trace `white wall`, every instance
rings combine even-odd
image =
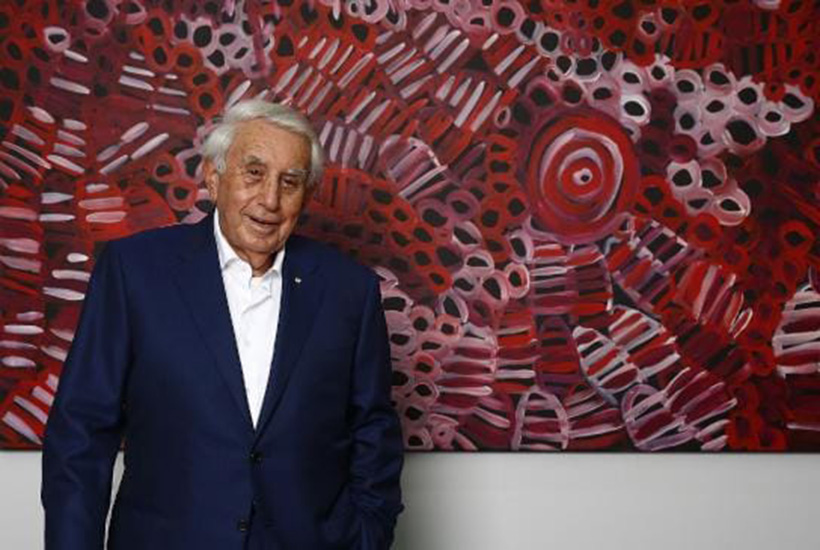
[[[677,550],[710,549],[769,550],[817,550],[820,546],[820,455],[738,455],[536,454],[409,454],[404,479],[407,510],[400,519],[395,550],[525,550],[628,549]],[[39,453],[0,453],[0,550],[41,550],[42,516],[39,505]]]

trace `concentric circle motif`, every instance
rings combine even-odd
[[[549,120],[535,133],[526,160],[526,183],[538,222],[558,240],[567,244],[580,244],[595,241],[605,236],[616,228],[631,205],[636,193],[639,176],[638,161],[629,138],[617,123],[598,113],[584,111],[560,115]]]

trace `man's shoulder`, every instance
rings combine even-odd
[[[376,274],[372,269],[360,263],[355,259],[336,248],[328,244],[300,234],[294,234],[289,239],[288,246],[299,247],[302,253],[310,255],[316,263],[320,270],[340,275],[348,278],[352,277],[361,278],[365,280],[375,278]]]
[[[110,241],[107,246],[117,249],[119,253],[129,256],[145,257],[177,253],[189,246],[191,239],[201,229],[198,224],[191,224],[181,223],[178,224],[145,230],[126,237]]]

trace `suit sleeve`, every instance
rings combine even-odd
[[[391,380],[392,374],[388,338],[377,278],[373,276],[370,280],[359,337],[356,349],[351,403],[353,424],[353,450],[351,463],[352,495],[361,519],[360,548],[364,550],[387,550],[391,545],[397,516],[402,511],[400,477],[403,461],[403,447],[399,420],[391,403]]]
[[[91,278],[74,340],[62,371],[57,392],[46,428],[43,452],[41,497],[45,512],[45,550],[100,550],[104,547],[105,528],[110,498],[113,465],[121,443],[123,416],[123,388],[130,355],[130,343],[126,301],[121,266],[114,246],[109,244],[98,259]]]

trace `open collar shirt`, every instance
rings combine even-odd
[[[285,254],[285,246],[276,254],[273,264],[262,276],[254,277],[250,264],[240,258],[222,233],[217,212],[214,216],[214,229],[220,266],[232,323],[234,336],[240,360],[249,407],[254,426],[257,424],[271,371],[274,349],[278,327],[282,293],[282,270]]]

